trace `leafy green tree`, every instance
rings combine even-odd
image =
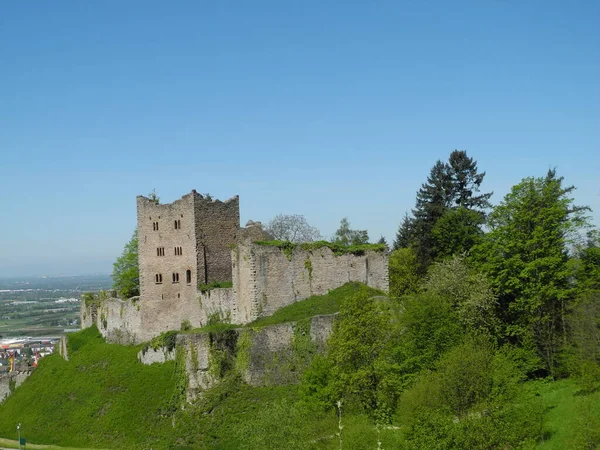
[[[337,244],[347,246],[351,245],[355,245],[368,244],[369,238],[367,230],[354,230],[350,228],[350,223],[347,217],[341,218],[340,226],[333,236],[332,241]]]
[[[357,405],[361,407],[369,414],[389,410],[395,405],[397,391],[392,370],[387,351],[389,345],[394,315],[390,313],[391,303],[387,300],[382,300],[373,297],[367,287],[363,286],[351,296],[345,299],[341,306],[339,318],[334,325],[334,330],[329,342],[326,358],[316,357],[303,377],[301,392],[308,396],[307,402],[320,405],[327,404],[331,407],[339,400],[343,400],[345,404]]]
[[[574,309],[567,317],[570,333],[570,346],[568,358],[570,365],[570,372],[577,377],[585,390],[590,391],[600,388],[600,291],[591,291],[582,295]]]
[[[136,228],[130,241],[126,244],[122,254],[115,262],[113,266],[113,287],[117,292],[120,297],[124,299],[140,295],[138,253],[138,233]]]
[[[579,292],[600,291],[600,233],[595,229],[587,233],[587,241],[585,246],[579,250],[576,265],[575,274]]]
[[[401,300],[402,313],[398,319],[398,324],[394,329],[394,334],[390,340],[392,347],[390,351],[392,360],[398,367],[398,382],[403,387],[409,386],[418,375],[421,370],[430,370],[434,368],[436,362],[442,354],[461,340],[465,332],[465,328],[461,323],[456,310],[447,298],[430,292],[425,291],[415,295],[404,296]]]
[[[454,255],[467,253],[474,245],[480,242],[483,235],[482,227],[484,218],[479,212],[465,208],[463,205],[457,208],[448,210],[435,224],[431,232],[433,245],[436,250],[437,258],[442,259]]]
[[[575,187],[563,187],[563,177],[557,177],[555,170],[550,170],[545,177],[525,179],[511,190],[489,216],[488,225],[490,231],[484,237],[483,242],[474,249],[475,258],[490,280],[498,296],[500,318],[504,321],[506,335],[513,342],[525,347],[531,346],[543,359],[547,370],[554,374],[557,352],[566,337],[565,315],[573,297],[573,289],[568,261],[567,245],[571,237],[586,225],[585,208],[574,206],[570,195]]]
[[[428,293],[441,297],[447,301],[466,332],[480,334],[484,332],[489,336],[493,336],[497,334],[499,324],[496,315],[497,300],[490,283],[484,275],[474,270],[468,263],[464,256],[455,256],[450,259],[435,263],[431,267],[423,286]]]
[[[389,259],[389,275],[390,295],[395,298],[399,298],[405,295],[414,293],[418,291],[421,278],[418,272],[418,266],[416,254],[412,248],[399,248],[391,253]]]

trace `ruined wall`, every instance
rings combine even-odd
[[[196,291],[193,297],[187,296],[162,305],[154,302],[146,303],[144,297],[140,302],[142,317],[141,325],[144,333],[137,333],[141,336],[145,336],[143,340],[147,340],[163,332],[171,330],[180,330],[183,324],[189,324],[193,329],[206,325],[211,314],[217,314],[222,321],[228,320],[233,302],[233,288],[216,288],[205,292]]]
[[[4,373],[0,375],[0,403],[2,403],[6,397],[8,397],[12,393],[11,389],[14,388],[15,389],[20,386],[31,373],[31,371],[17,371],[19,372]]]
[[[239,228],[239,197],[237,196],[223,202],[219,200],[212,200],[192,191],[195,219],[195,233],[197,237],[197,262],[198,284],[215,282],[232,281],[230,251],[232,246],[236,241]]]
[[[256,330],[249,328],[243,328],[217,332],[207,332],[196,334],[181,334],[177,336],[177,345],[185,351],[185,369],[188,381],[187,400],[191,401],[219,381],[224,371],[236,371],[244,381],[253,386],[293,383],[297,382],[300,375],[308,366],[315,354],[326,350],[326,344],[332,332],[336,314],[315,317],[299,322],[292,322],[269,326]],[[148,348],[139,352],[138,359],[145,364],[161,363],[176,360],[176,350],[161,347],[155,350]],[[229,362],[224,366],[218,364],[225,360]]]
[[[276,247],[245,243],[237,246],[232,253],[233,277],[235,293],[235,323],[248,323],[260,317],[271,315],[280,308],[313,295],[322,295],[350,281],[357,281],[387,292],[389,288],[388,273],[388,257],[385,252],[367,251],[362,255],[346,254],[336,256],[331,249],[324,247],[313,250],[303,250],[298,247],[287,253]]]
[[[95,324],[105,339],[109,342],[124,344],[135,344],[147,341],[163,332],[171,330],[180,330],[185,321],[194,328],[206,325],[211,315],[216,315],[222,321],[227,321],[231,319],[231,311],[234,305],[232,288],[217,288],[204,292],[197,292],[193,298],[182,298],[175,302],[162,306],[154,302],[145,303],[142,299],[136,297],[125,301],[115,298],[104,299],[87,305],[82,300],[81,307],[81,319],[82,329]]]
[[[95,324],[102,335],[108,342],[119,343],[125,345],[139,343],[150,339],[154,335],[142,326],[142,317],[139,298],[136,297],[128,300],[122,300],[115,298],[106,299],[86,305],[84,301],[81,302],[81,320],[82,328],[86,328]]]
[[[61,336],[58,346],[58,352],[61,357],[67,361],[69,360],[68,347],[68,340],[66,334],[65,336]]]

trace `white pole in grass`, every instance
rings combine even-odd
[[[18,436],[19,446],[19,450],[21,450],[21,446],[20,433],[21,424],[19,423],[17,426]]]

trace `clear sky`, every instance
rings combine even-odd
[[[136,225],[135,196],[156,190],[163,202],[170,202],[193,189],[224,199],[240,194],[242,225],[249,219],[267,221],[278,213],[301,213],[326,236],[332,235],[344,215],[354,228],[368,229],[372,240],[384,235],[391,243],[403,214],[414,206],[415,194],[437,159],[447,159],[452,149],[465,149],[487,173],[482,190],[494,192],[494,204],[525,176],[542,176],[554,165],[568,183],[577,186],[576,201],[594,208],[593,221],[600,226],[600,2],[591,0],[355,1],[111,1],[4,1],[0,7],[0,276],[108,272]]]

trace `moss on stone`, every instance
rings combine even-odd
[[[250,350],[252,346],[252,340],[253,330],[241,330],[238,339],[236,348],[235,371],[241,375],[245,374],[249,368],[250,364]]]
[[[232,281],[226,281],[216,282],[216,281],[211,283],[205,284],[201,284],[198,286],[198,290],[203,293],[207,293],[213,289],[220,288],[230,288],[234,287]]]

